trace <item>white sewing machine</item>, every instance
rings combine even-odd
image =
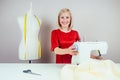
[[[72,58],[72,64],[78,64],[86,62],[90,60],[91,58],[90,57],[91,51],[95,50],[99,50],[100,52],[100,54],[106,54],[107,52],[108,47],[107,42],[75,42],[74,44],[77,49],[78,53],[78,55],[73,55]]]

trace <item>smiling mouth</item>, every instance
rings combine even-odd
[[[67,22],[62,22],[63,26],[64,25],[70,24]]]

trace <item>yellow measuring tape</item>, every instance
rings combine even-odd
[[[26,47],[26,27],[27,23],[26,25],[27,19],[27,13],[24,17],[24,43]],[[41,56],[41,51],[42,53],[41,48],[41,43],[38,39],[38,58],[42,57]],[[38,23],[39,28],[40,26],[40,21],[38,17],[36,15],[35,17]],[[27,56],[26,52],[25,51],[24,56],[25,61]]]

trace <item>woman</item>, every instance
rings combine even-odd
[[[76,30],[72,30],[72,15],[69,9],[65,8],[63,10],[62,8],[58,15],[58,24],[59,28],[52,31],[51,36],[51,50],[55,52],[53,53],[56,53],[56,63],[71,63],[71,61],[72,55],[76,55],[77,53],[77,52],[74,48],[73,43],[77,41],[80,41],[80,38],[78,32]]]

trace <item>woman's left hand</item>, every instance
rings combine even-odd
[[[77,49],[76,51],[74,47],[75,46],[71,46],[68,48],[70,51],[70,55],[77,55],[78,53]]]

